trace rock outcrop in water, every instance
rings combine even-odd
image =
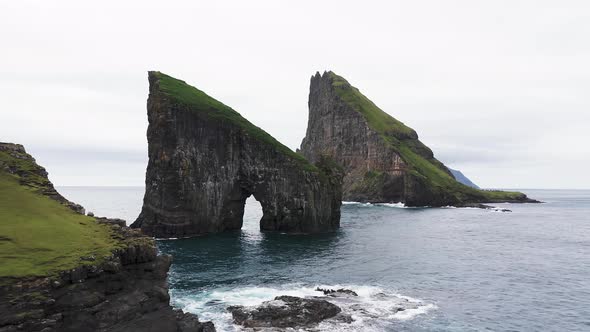
[[[146,177],[146,189],[142,211],[132,227],[138,227],[148,234],[158,237],[186,237],[241,228],[246,198],[252,195],[260,202],[263,212],[260,227],[262,231],[274,231],[298,233],[310,233],[331,231],[339,227],[341,198],[341,170],[333,165],[328,158],[315,158],[315,165],[310,164],[306,159],[290,150],[259,128],[249,122],[234,110],[184,82],[158,72],[149,72],[148,127],[148,140],[149,160]]]
[[[322,292],[324,295],[336,297],[339,296],[358,296],[358,294],[352,290],[348,289],[341,288],[339,289],[326,289],[318,287],[317,286],[316,291]]]
[[[233,306],[228,308],[232,315],[235,324],[241,325],[248,328],[300,328],[311,327],[327,319],[332,318],[339,314],[341,310],[338,306],[322,299],[304,298],[283,295],[277,297],[271,301],[267,301],[256,307]]]
[[[311,78],[309,101],[309,121],[306,135],[301,145],[301,153],[312,162],[328,157],[333,158],[345,171],[343,186],[343,199],[349,201],[372,202],[402,202],[409,206],[444,206],[448,205],[461,206],[484,202],[536,202],[520,192],[483,191],[468,187],[456,181],[448,169],[434,157],[433,152],[419,140],[416,132],[380,109],[356,88],[352,86],[343,78],[331,72],[325,72],[322,76],[318,73]]]
[[[125,223],[121,219],[92,218],[81,214],[84,208],[67,200],[57,192],[47,177],[47,172],[27,153],[22,145],[0,142],[0,332],[33,331],[51,332],[106,331],[215,332],[212,322],[200,323],[196,316],[173,309],[169,303],[167,274],[172,258],[167,255],[158,255],[155,240],[144,235],[140,231],[121,226]],[[85,239],[78,242],[76,236]],[[63,239],[62,231],[68,234]]]

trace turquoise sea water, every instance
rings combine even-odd
[[[174,256],[170,277],[172,301],[175,306],[197,314],[203,319],[214,321],[220,331],[236,331],[225,308],[235,304],[254,305],[282,294],[305,296],[320,295],[314,290],[317,285],[350,288],[359,293],[359,297],[337,303],[356,320],[351,324],[321,324],[317,330],[349,331],[590,331],[590,191],[575,190],[524,190],[529,196],[547,202],[543,204],[499,204],[513,212],[500,212],[476,209],[434,208],[403,208],[400,204],[370,205],[350,203],[342,205],[341,229],[335,233],[309,236],[259,233],[258,226],[261,210],[257,202],[249,198],[242,231],[188,239],[158,241],[159,249]],[[112,188],[64,187],[57,190],[96,214],[133,220],[141,207],[143,188]],[[410,303],[409,309],[397,314],[392,310],[400,303]]]

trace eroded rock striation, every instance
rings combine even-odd
[[[169,303],[167,275],[172,259],[170,255],[157,255],[154,240],[146,237],[137,230],[123,228],[116,230],[128,246],[115,252],[112,257],[98,265],[82,265],[77,268],[62,272],[58,277],[36,278],[27,278],[9,283],[0,287],[0,332],[17,331],[155,331],[181,332],[216,331],[211,322],[199,322],[197,317],[172,308]]]
[[[172,308],[169,303],[167,275],[172,259],[170,255],[158,255],[155,240],[136,230],[124,227],[125,222],[119,219],[95,218],[84,216],[82,207],[63,198],[48,179],[46,171],[27,153],[22,145],[0,142],[0,261],[0,332],[33,331],[112,331],[207,332],[216,331],[211,322],[198,322],[197,317]],[[64,238],[60,237],[62,231],[69,235]]]
[[[149,96],[147,105],[149,125],[147,133],[149,157],[146,176],[146,189],[142,211],[132,227],[138,227],[148,234],[158,237],[186,237],[241,228],[246,198],[252,195],[260,202],[263,212],[260,227],[262,231],[274,231],[298,233],[310,233],[331,231],[339,227],[342,171],[326,158],[315,158],[315,165],[278,142],[268,134],[249,122],[234,110],[184,82],[159,72],[149,72]]]
[[[402,202],[409,206],[439,206],[452,205],[459,206],[485,202],[534,202],[519,192],[483,191],[468,187],[456,181],[448,168],[435,158],[432,150],[420,141],[416,132],[380,109],[356,88],[352,86],[343,78],[331,72],[326,72],[322,75],[316,73],[311,79],[309,99],[309,121],[306,135],[301,145],[301,152],[311,163],[326,157],[334,159],[344,170],[343,199],[350,201],[373,202]]]
[[[36,278],[26,278],[19,280],[11,280],[0,287],[0,332],[17,331],[106,331],[211,332],[216,330],[211,322],[199,322],[196,316],[174,309],[170,306],[167,282],[167,275],[172,259],[170,255],[157,255],[156,247],[153,239],[145,237],[140,231],[120,228],[116,231],[127,246],[115,251],[112,257],[98,265],[84,265],[61,273],[58,277]]]

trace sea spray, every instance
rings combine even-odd
[[[232,305],[255,306],[281,295],[285,295],[301,297],[318,297],[329,301],[339,306],[344,314],[351,316],[355,320],[351,323],[328,319],[317,326],[317,331],[384,331],[388,325],[395,325],[396,321],[409,320],[437,308],[435,304],[429,303],[374,286],[356,285],[315,285],[289,284],[281,286],[260,286],[222,287],[210,289],[204,289],[193,292],[187,292],[173,291],[172,298],[175,306],[189,312],[197,314],[202,320],[212,320],[219,329],[225,331],[239,331],[240,327],[233,325],[231,315],[226,311],[227,307]],[[325,296],[321,291],[315,290],[319,287],[323,289],[349,289],[355,291],[359,296]]]

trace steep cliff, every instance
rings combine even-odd
[[[341,172],[328,161],[317,157],[315,166],[277,141],[264,131],[249,122],[234,110],[184,82],[158,72],[149,72],[149,96],[147,105],[149,126],[147,131],[149,159],[146,175],[146,189],[142,211],[132,227],[140,227],[144,232],[159,237],[185,237],[241,228],[246,198],[252,195],[260,202],[264,213],[260,223],[261,230],[300,233],[307,233],[331,231],[339,227],[341,198]]]
[[[170,306],[167,284],[167,274],[172,257],[163,255],[158,256],[155,241],[138,231],[124,227],[124,221],[92,218],[79,213],[84,210],[78,205],[68,201],[57,192],[47,177],[47,173],[25,150],[22,145],[0,142],[0,332],[17,331],[144,331],[215,331],[211,323],[200,323],[195,316],[176,311]]]
[[[532,201],[523,194],[518,192],[482,191],[468,187],[456,181],[448,169],[434,157],[433,152],[419,140],[416,132],[380,109],[356,88],[352,86],[343,78],[331,72],[325,72],[322,76],[318,73],[311,78],[309,101],[309,121],[306,135],[301,145],[301,152],[311,163],[327,156],[333,159],[344,168],[343,200],[370,202],[402,202],[410,206],[468,205],[473,203],[490,202],[523,202]]]

